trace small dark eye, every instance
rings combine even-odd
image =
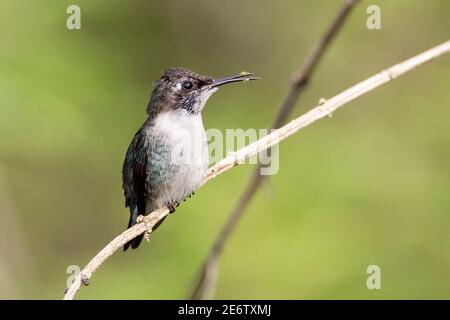
[[[193,86],[192,82],[186,81],[185,82],[184,81],[182,85],[185,89],[189,90],[193,88]]]

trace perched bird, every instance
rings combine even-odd
[[[172,214],[175,210],[175,207],[193,193],[202,183],[206,175],[209,160],[206,134],[203,125],[201,113],[209,97],[221,86],[228,83],[258,79],[254,74],[243,72],[235,76],[218,79],[214,79],[183,68],[172,68],[165,71],[164,75],[155,82],[149,103],[146,110],[148,118],[137,132],[127,150],[122,169],[125,204],[130,210],[130,216],[128,228],[135,224],[138,216],[145,215],[162,206],[167,206]],[[124,251],[130,247],[134,249],[138,247],[142,240],[143,234],[125,244]]]

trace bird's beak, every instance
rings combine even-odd
[[[214,79],[212,83],[208,85],[208,88],[216,88],[225,84],[235,82],[243,81],[247,81],[261,79],[260,77],[255,76],[255,73],[242,72],[239,74],[234,76],[217,79]]]

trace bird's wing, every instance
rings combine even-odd
[[[130,208],[130,220],[129,227],[135,224],[137,216],[145,214],[147,196],[146,187],[148,164],[149,145],[146,138],[147,132],[143,126],[135,135],[127,151],[123,166],[122,175],[123,173],[123,187],[125,198],[125,206]]]

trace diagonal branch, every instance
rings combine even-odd
[[[228,239],[260,185],[265,180],[266,176],[260,174],[261,166],[259,163],[253,171],[246,188],[228,217],[201,268],[200,275],[194,290],[191,295],[191,299],[204,299],[213,297],[215,285],[218,272],[218,260]],[[302,67],[293,74],[289,89],[281,104],[271,128],[278,128],[286,122],[300,95],[307,86],[312,75],[328,47],[341,29],[345,21],[349,15],[353,7],[357,4],[358,0],[345,0],[337,14],[322,37],[318,41],[312,49],[306,59]]]
[[[266,136],[227,156],[209,169],[204,184],[217,176],[234,167],[243,163],[252,156],[275,145],[316,121],[320,119],[328,116],[347,103],[404,74],[427,62],[431,61],[441,56],[450,52],[450,40],[445,42],[422,53],[393,66],[355,85],[326,101],[322,101],[319,105],[297,118]],[[163,218],[168,215],[168,208],[161,208],[156,210],[144,217],[143,221],[128,229],[114,239],[95,256],[81,272],[77,276],[66,292],[64,299],[73,299],[82,284],[87,285],[94,272],[113,254],[122,247],[125,243],[141,234],[145,232],[151,233],[155,224]]]

